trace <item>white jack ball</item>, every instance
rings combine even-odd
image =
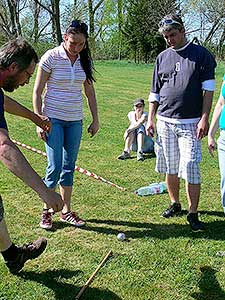
[[[121,241],[123,241],[127,238],[126,237],[124,233],[120,233],[117,235],[117,239]]]

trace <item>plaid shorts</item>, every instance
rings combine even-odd
[[[4,212],[3,204],[1,196],[0,197],[0,222],[3,220]]]
[[[197,139],[196,134],[197,126],[196,128],[196,123],[192,124],[174,124],[166,122],[161,120],[157,120],[157,136],[155,145],[156,159],[156,171],[162,173],[171,174],[178,174],[178,177],[185,179],[188,183],[193,184],[200,184],[200,169],[199,165],[201,161],[202,157],[201,145],[201,141]]]

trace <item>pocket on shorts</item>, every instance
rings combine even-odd
[[[159,156],[163,155],[162,143],[161,139],[159,135],[157,135],[156,138],[154,146],[154,150],[156,155]]]
[[[183,160],[187,162],[190,161],[198,163],[200,163],[202,159],[201,141],[196,139],[192,140],[190,140],[186,143],[183,146],[181,150],[181,160]]]

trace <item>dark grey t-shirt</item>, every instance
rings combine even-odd
[[[210,52],[201,46],[191,43],[186,47],[179,51],[169,48],[158,55],[155,66],[151,91],[153,93],[159,94],[160,97],[158,111],[158,115],[170,118],[183,119],[196,118],[201,116],[203,99],[202,82],[208,80],[215,79],[215,70],[216,64],[215,60]]]

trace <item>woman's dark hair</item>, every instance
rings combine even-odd
[[[22,71],[28,67],[30,67],[29,66],[33,59],[35,63],[38,63],[38,58],[37,54],[31,45],[27,42],[21,38],[17,38],[5,44],[0,48],[0,68],[7,69],[11,64],[15,62],[18,66],[19,70]]]
[[[88,42],[88,27],[85,23],[80,21],[81,20],[74,20],[70,23],[72,24],[66,29],[66,33],[67,35],[72,34],[81,33],[85,36],[86,40],[85,46],[80,53],[80,60],[88,81],[93,82],[91,81],[96,81],[93,75],[94,70],[95,71],[93,62]]]

